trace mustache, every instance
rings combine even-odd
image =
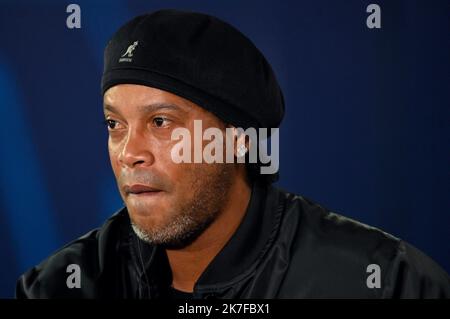
[[[165,177],[161,176],[158,174],[140,169],[134,170],[122,170],[119,176],[118,182],[123,190],[124,185],[142,184],[145,185],[150,186],[153,188],[166,191],[170,189],[170,185]]]

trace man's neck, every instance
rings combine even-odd
[[[192,292],[196,282],[209,264],[225,245],[232,236],[240,224],[246,212],[250,200],[251,190],[245,179],[237,178],[228,191],[228,199],[226,204],[222,211],[213,223],[191,244],[183,249],[173,250],[166,250],[172,273],[173,280],[172,284],[174,288],[181,291]]]

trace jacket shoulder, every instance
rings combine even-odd
[[[108,219],[102,227],[93,230],[73,241],[67,244],[52,254],[40,263],[29,270],[20,276],[16,284],[16,298],[41,298],[94,297],[96,284],[95,283],[104,269],[106,254],[113,237],[117,236],[116,230],[124,216],[121,210]],[[77,276],[79,276],[79,282],[77,283]]]
[[[383,252],[382,256],[386,258],[391,258],[395,255],[401,240],[398,238],[378,228],[373,227],[353,219],[334,212],[302,196],[284,192],[282,192],[285,202],[285,214],[283,226],[288,228],[290,226],[296,229],[295,237],[293,238],[294,244],[309,244],[325,250],[336,250],[347,251],[345,260],[350,261],[355,257],[359,260],[364,256],[370,257],[370,253],[379,252]]]
[[[387,298],[399,296],[421,295],[417,290],[414,294],[401,278],[408,275],[411,279],[409,285],[416,286],[425,280],[429,287],[440,287],[448,292],[449,286],[448,275],[430,258],[411,245],[396,237],[379,229],[333,212],[314,202],[304,197],[285,192],[281,192],[284,198],[285,214],[280,233],[284,235],[286,241],[290,246],[290,265],[285,278],[282,291],[291,297],[297,295],[315,297],[358,298]],[[438,288],[431,288],[426,292],[422,292],[422,296],[431,295],[439,295]],[[412,269],[416,269],[415,273],[411,273]]]

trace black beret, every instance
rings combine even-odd
[[[102,78],[102,94],[111,87],[118,84],[139,84],[158,88],[188,99],[214,114],[224,121],[237,127],[264,127],[271,128],[278,127],[284,115],[284,98],[273,71],[266,59],[250,40],[232,26],[214,17],[205,14],[175,10],[161,10],[152,13],[139,16],[128,22],[117,31],[109,42],[104,53],[104,70]]]

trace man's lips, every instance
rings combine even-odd
[[[123,189],[124,189],[124,192],[128,195],[152,195],[160,193],[162,190],[150,186],[139,184],[134,184],[132,185],[125,185]]]

